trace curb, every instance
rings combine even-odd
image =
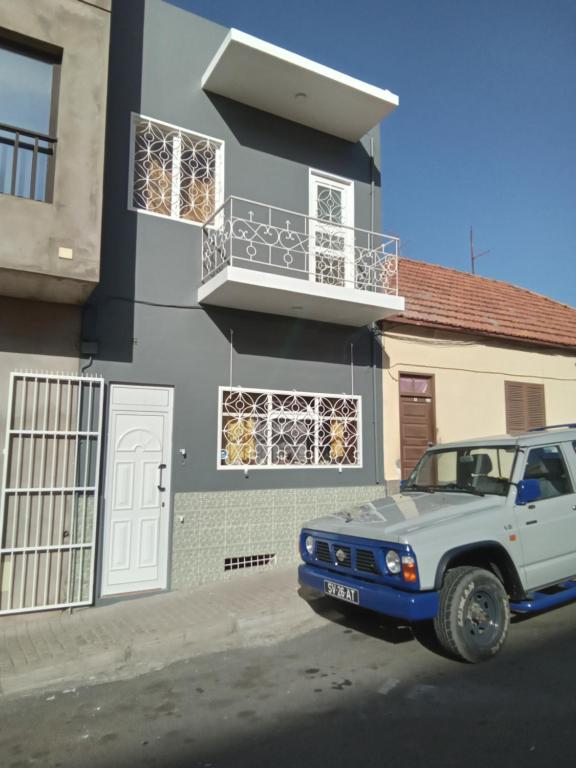
[[[321,627],[326,622],[313,611],[305,600],[299,599],[286,605],[281,609],[235,614],[228,611],[208,625],[199,625],[193,628],[177,629],[165,634],[139,635],[113,648],[97,649],[93,652],[76,654],[73,658],[53,662],[48,665],[35,665],[3,675],[0,680],[0,692],[3,697],[23,696],[58,690],[71,693],[78,687],[128,679],[162,668],[176,662],[223,651],[254,646],[268,646]]]
[[[83,686],[131,678],[144,673],[205,652],[207,643],[229,638],[237,632],[235,619],[227,617],[211,624],[209,629],[187,630],[178,630],[159,636],[137,638],[111,649],[99,650],[95,653],[80,655],[65,661],[59,661],[48,667],[34,667],[8,675],[3,675],[0,681],[0,690],[3,696],[23,695],[62,687]]]

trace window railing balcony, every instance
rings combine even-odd
[[[199,301],[206,303],[357,325],[372,321],[403,310],[403,300],[398,295],[398,263],[399,241],[397,237],[348,226],[236,197],[229,197],[204,225],[202,249],[202,285],[199,292]]]
[[[332,223],[272,206],[230,196],[205,224],[203,232],[203,265],[202,278],[204,283],[228,264],[266,272],[276,273],[324,284],[394,295],[398,293],[397,273],[399,242],[397,237]]]
[[[53,179],[53,173],[57,138],[7,124],[0,123],[0,193],[46,202],[51,202]]]

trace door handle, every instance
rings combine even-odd
[[[159,475],[159,483],[157,487],[160,492],[164,492],[166,490],[165,486],[162,485],[162,473],[165,468],[166,470],[166,464],[162,463],[158,465]]]
[[[535,519],[533,520],[527,521],[526,523],[527,527],[529,525],[537,524],[538,521]]]

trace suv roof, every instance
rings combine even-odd
[[[503,446],[533,446],[549,444],[551,442],[565,442],[576,441],[576,424],[572,424],[553,425],[517,435],[509,435],[489,436],[485,437],[440,444],[433,447],[440,449],[465,446],[490,446],[494,447]]]

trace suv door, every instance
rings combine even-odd
[[[541,498],[529,504],[515,507],[519,537],[523,552],[527,588],[532,589],[557,582],[576,574],[576,498],[574,478],[569,469],[572,460],[559,444],[533,447],[529,449],[522,479],[536,479],[540,482]]]

